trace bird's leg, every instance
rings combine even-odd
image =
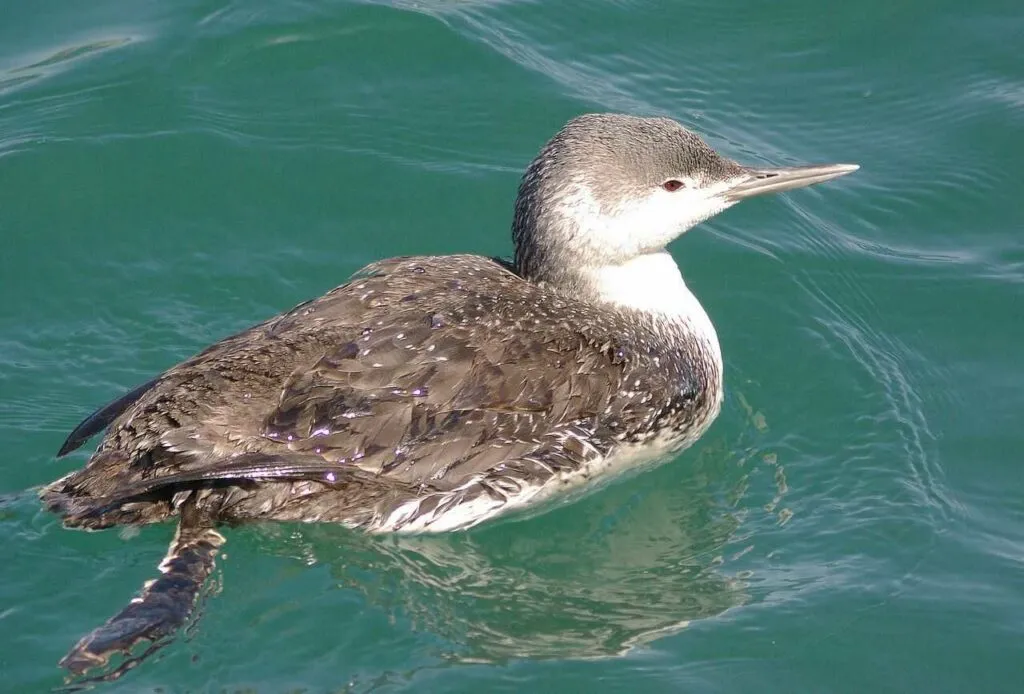
[[[225,539],[195,506],[191,496],[181,508],[181,519],[167,555],[159,566],[161,576],[146,583],[138,596],[116,615],[81,639],[58,664],[75,677],[93,668],[106,665],[112,655],[119,652],[129,656],[132,648],[144,640],[152,643],[140,656],[126,660],[115,670],[95,679],[115,680],[171,640],[175,632],[184,625],[193,611],[203,585],[214,569],[216,556]]]

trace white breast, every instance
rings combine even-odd
[[[690,332],[706,346],[716,365],[718,374],[722,374],[723,366],[720,346],[715,328],[703,307],[687,286],[674,260],[668,252],[662,251],[639,256],[618,265],[606,265],[585,269],[586,276],[603,301],[622,307],[652,314],[658,319],[682,322],[688,325]]]

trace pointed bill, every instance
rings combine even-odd
[[[773,168],[746,168],[742,178],[732,187],[725,192],[724,196],[731,201],[735,202],[763,194],[783,192],[824,182],[849,174],[859,169],[857,164],[828,164]]]

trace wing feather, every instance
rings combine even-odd
[[[90,438],[104,429],[116,418],[133,404],[159,381],[159,377],[143,384],[97,410],[80,423],[69,435],[60,448],[57,454],[58,459],[80,447]]]
[[[66,493],[94,495],[98,506],[183,486],[286,479],[322,482],[327,474],[358,474],[361,483],[408,489],[408,499],[457,490],[462,497],[499,495],[529,478],[575,469],[602,452],[579,442],[584,436],[606,449],[619,433],[617,426],[638,424],[622,388],[636,364],[622,358],[635,339],[614,314],[596,313],[526,283],[491,260],[473,256],[395,259],[369,267],[356,279],[309,303],[220,342],[96,413],[73,432],[66,447],[110,424],[101,449],[118,452],[119,470],[89,466],[61,482]],[[103,483],[90,484],[93,473],[106,475]]]

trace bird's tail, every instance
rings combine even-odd
[[[122,653],[127,657],[116,669],[94,679],[107,680],[116,679],[171,640],[176,631],[185,624],[195,607],[203,585],[214,569],[216,556],[225,539],[195,508],[190,498],[182,508],[180,522],[166,557],[159,565],[160,577],[147,582],[138,596],[116,615],[81,639],[58,664],[76,677],[94,668],[106,665],[113,654]],[[129,656],[132,648],[144,641],[151,642],[146,651],[133,658]]]

